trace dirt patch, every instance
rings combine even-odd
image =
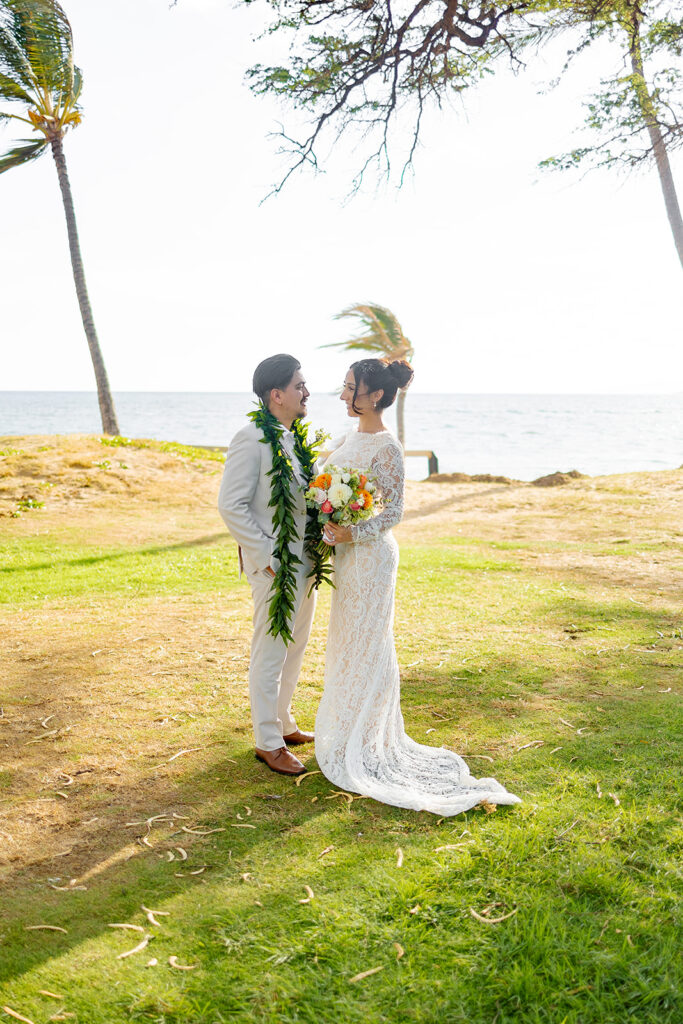
[[[572,482],[573,480],[585,478],[587,474],[583,474],[576,470],[572,470],[567,472],[558,471],[538,478],[532,481],[532,485],[540,487],[561,486]]]

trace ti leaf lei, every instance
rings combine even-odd
[[[276,637],[281,635],[286,645],[292,641],[292,624],[296,595],[296,567],[303,562],[292,550],[293,545],[299,538],[294,519],[294,499],[292,488],[294,476],[291,461],[281,445],[282,425],[262,402],[248,416],[263,433],[262,443],[269,445],[272,453],[271,494],[269,505],[273,510],[272,523],[275,538],[273,556],[279,563],[272,585],[272,595],[269,606],[269,633]],[[313,565],[308,577],[312,579],[311,592],[325,582],[333,586],[330,576],[332,569],[329,559],[329,550],[322,540],[322,528],[317,521],[316,510],[307,509],[304,543],[304,550]],[[307,483],[313,478],[316,459],[323,438],[308,441],[308,426],[296,420],[291,429],[294,436],[294,449]]]

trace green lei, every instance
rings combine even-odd
[[[272,522],[275,539],[273,556],[279,563],[272,585],[272,596],[269,606],[269,633],[276,637],[281,635],[286,645],[292,641],[291,627],[295,604],[296,588],[295,566],[303,562],[292,552],[292,544],[300,538],[294,522],[294,500],[292,492],[293,470],[291,461],[279,442],[284,425],[260,402],[248,416],[263,433],[262,443],[269,445],[272,453],[271,486],[271,498],[269,505],[273,510]],[[304,550],[313,564],[308,577],[313,580],[309,593],[323,582],[333,585],[330,576],[329,548],[322,543],[322,528],[318,522],[315,510],[307,509],[304,543]],[[315,463],[322,438],[308,441],[308,426],[295,420],[291,428],[295,440],[294,449],[307,483],[313,478]]]

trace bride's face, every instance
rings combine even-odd
[[[346,375],[340,398],[346,404],[348,417],[356,417],[374,410],[376,402],[382,397],[383,392],[368,393],[366,386],[362,383],[357,386],[353,372],[349,370]],[[356,409],[352,408],[355,403]]]

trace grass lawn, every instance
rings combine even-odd
[[[317,771],[312,747],[302,753],[310,772],[297,783],[269,773],[253,756],[246,682],[250,608],[248,587],[237,579],[235,549],[214,510],[221,459],[185,447],[147,443],[111,445],[92,437],[0,438],[0,1020],[209,1024],[228,1021],[288,1024],[435,1022],[442,1024],[678,1024],[683,1018],[681,761],[683,669],[683,470],[578,480],[559,488],[474,483],[409,485],[406,518],[396,533],[402,550],[395,622],[406,727],[416,740],[462,752],[475,775],[494,775],[524,801],[513,808],[480,807],[452,819],[403,811],[337,791]],[[296,702],[299,724],[311,728],[321,691],[329,594],[322,595]]]

